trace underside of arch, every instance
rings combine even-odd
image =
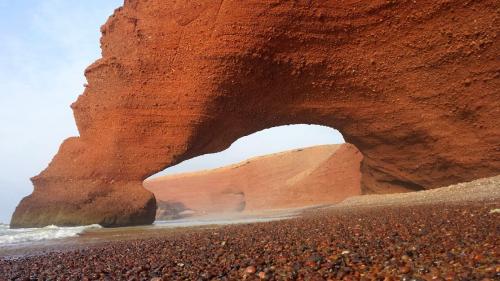
[[[498,1],[294,1],[192,1],[127,0],[122,8],[117,9],[102,28],[102,57],[85,70],[88,84],[84,92],[72,106],[80,135],[66,140],[48,167],[32,180],[35,188],[32,194],[21,201],[12,218],[12,227],[42,226],[50,224],[69,225],[98,223],[108,226],[116,226],[151,223],[154,219],[156,205],[154,196],[142,187],[142,181],[160,170],[198,155],[223,150],[240,137],[270,127],[297,123],[318,124],[336,128],[363,153],[362,172],[362,188],[366,194],[425,189],[497,174],[500,170],[500,131],[497,121],[500,116],[499,6]]]

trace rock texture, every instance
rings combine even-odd
[[[362,166],[362,186],[365,193],[431,188],[497,174],[500,170],[500,61],[499,57],[500,5],[497,0],[415,1],[358,0],[338,1],[278,1],[272,0],[246,1],[126,0],[102,28],[102,57],[85,70],[88,84],[84,92],[72,106],[80,136],[67,139],[46,170],[33,178],[34,192],[20,203],[12,219],[12,226],[57,224],[102,223],[110,225],[124,225],[152,222],[155,213],[154,196],[142,187],[142,180],[167,167],[201,154],[223,150],[240,137],[262,129],[285,124],[306,123],[326,125],[340,130],[348,142],[354,144],[364,155]]]
[[[237,164],[216,169],[197,172],[165,176],[149,179],[144,182],[144,187],[154,193],[157,200],[179,205],[184,205],[183,209],[172,210],[171,214],[176,211],[193,210],[195,215],[229,212],[235,212],[291,208],[334,203],[339,202],[348,197],[360,194],[360,162],[362,158],[361,154],[353,145],[347,144],[318,146],[294,150],[253,158]],[[165,217],[164,213],[159,217]],[[159,207],[160,213],[163,208]]]

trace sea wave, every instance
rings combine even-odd
[[[101,226],[96,224],[92,225],[81,226],[71,227],[61,227],[53,225],[48,226],[41,228],[27,228],[11,229],[8,224],[0,224],[0,246],[21,244],[22,243],[28,243],[47,240],[78,236],[80,234],[89,229],[101,228]]]

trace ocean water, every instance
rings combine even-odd
[[[103,228],[99,225],[94,225],[70,227],[60,227],[52,225],[41,228],[30,228],[10,229],[9,225],[0,223],[0,247],[5,246],[10,246],[22,244],[27,244],[40,241],[50,240],[71,237],[75,237],[89,229]]]
[[[70,227],[47,226],[42,228],[32,228],[10,229],[9,225],[0,223],[0,258],[16,258],[31,255],[35,255],[43,253],[47,251],[56,250],[76,249],[84,247],[106,243],[109,241],[121,241],[140,238],[157,237],[163,235],[172,229],[195,227],[214,227],[231,224],[245,224],[274,221],[288,219],[296,217],[301,213],[301,210],[294,209],[261,213],[241,214],[231,214],[213,215],[201,217],[193,217],[182,219],[163,221],[156,221],[151,225],[136,226],[113,228],[104,228],[97,224],[93,225]]]
[[[166,228],[171,228],[188,227],[210,225],[220,225],[263,222],[283,219],[286,217],[260,218],[214,218],[210,218],[188,219],[184,219],[165,221],[157,221],[152,225],[113,229],[104,229],[99,225],[95,224],[93,225],[70,227],[60,227],[52,225],[41,228],[30,228],[10,229],[9,225],[0,223],[0,247],[5,246],[24,246],[35,243],[58,239],[66,238],[77,237],[86,232],[99,233],[101,228],[103,233],[110,232],[115,232],[118,230],[126,231],[132,229],[145,231],[150,230]]]

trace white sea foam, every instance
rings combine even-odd
[[[60,227],[52,225],[41,228],[30,228],[10,229],[8,224],[0,224],[0,246],[21,244],[22,243],[27,243],[55,239],[78,236],[78,235],[86,230],[96,228],[101,228],[101,226],[97,224],[93,225],[70,227]]]

